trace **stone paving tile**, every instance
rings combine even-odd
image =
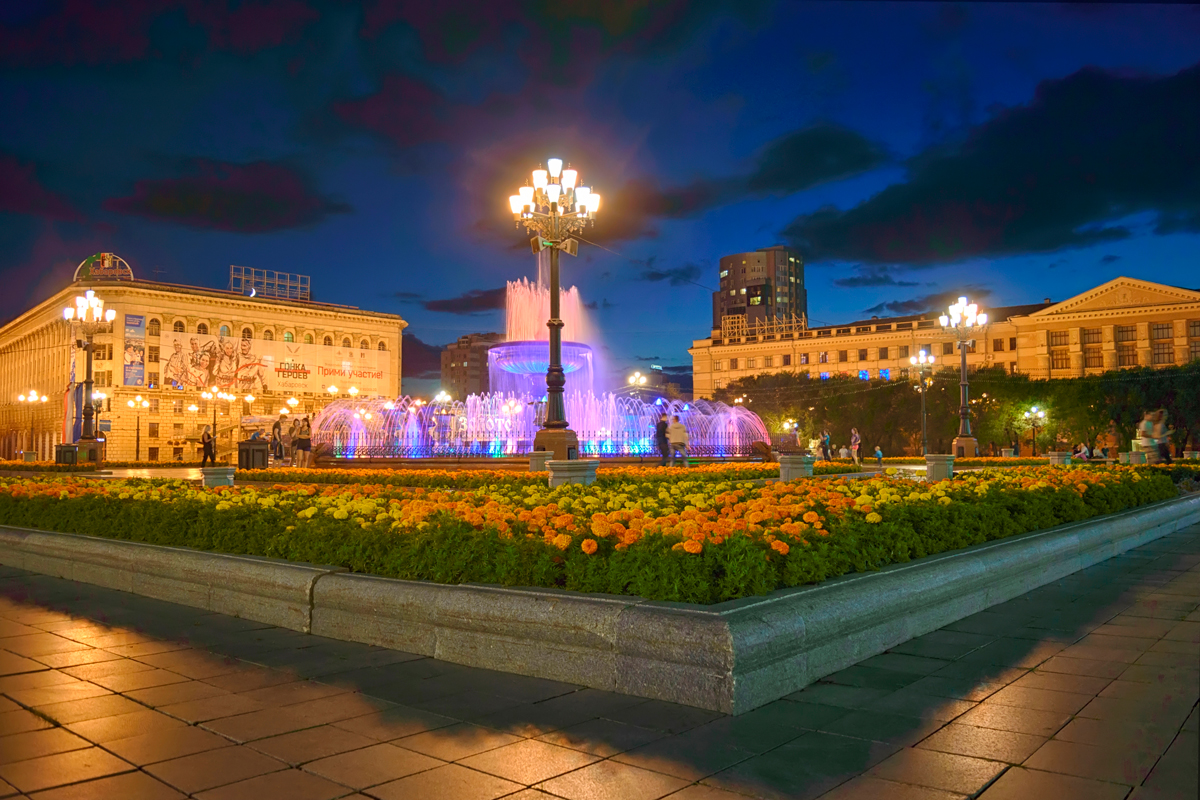
[[[103,744],[104,748],[135,765],[142,766],[233,745],[229,740],[196,727],[186,726],[166,731],[161,731],[108,741]]]
[[[240,747],[226,747],[174,759],[145,767],[145,771],[162,781],[187,794],[198,792],[284,769],[284,763],[248,748]]]
[[[539,794],[544,799],[552,796],[523,789],[520,784],[454,764],[448,764],[371,788],[370,793],[381,800],[412,800],[417,797],[426,800],[493,800],[502,796],[509,800],[521,797],[527,790],[532,795]]]
[[[304,769],[355,789],[363,789],[443,765],[443,761],[387,743],[379,743],[359,750],[355,750],[328,757],[306,764]]]
[[[36,793],[33,797],[37,800],[176,800],[185,796],[179,792],[142,772],[130,772],[71,785]]]
[[[870,775],[899,783],[923,786],[968,795],[976,794],[1007,768],[1004,763],[956,754],[916,748],[907,748],[886,759],[870,771]]]
[[[1051,798],[1055,800],[1124,800],[1129,793],[1129,786],[1023,768],[1012,767],[978,797],[982,800],[1032,800],[1036,798]]]
[[[526,786],[548,780],[553,777],[581,768],[598,760],[595,756],[579,751],[540,741],[528,739],[462,759],[459,763],[466,767],[496,776]]]
[[[981,758],[1013,764],[1021,764],[1048,740],[1044,737],[1009,731],[978,727],[955,722],[937,731],[917,744],[918,748]]]
[[[862,776],[852,780],[821,796],[821,800],[897,800],[966,800],[967,795],[926,787],[899,783],[870,776]]]
[[[0,767],[0,778],[23,792],[29,793],[133,770],[132,765],[97,747],[92,747],[15,762]]]
[[[688,781],[642,769],[634,766],[605,760],[579,770],[559,776],[541,784],[537,788],[568,800],[657,800],[687,785]]]
[[[289,800],[331,800],[347,795],[346,787],[300,770],[292,769],[265,774],[194,795],[201,800],[261,800],[265,798],[285,798]]]
[[[91,743],[76,735],[60,728],[41,729],[3,737],[0,741],[0,765],[91,747]]]

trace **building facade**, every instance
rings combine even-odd
[[[980,308],[989,314],[989,323],[968,356],[968,368],[1001,367],[1042,379],[1076,377],[1136,366],[1165,367],[1200,358],[1200,292],[1136,279],[1121,277],[1064,301],[998,308]],[[839,374],[870,378],[907,378],[910,358],[923,348],[941,360],[959,363],[953,334],[942,331],[935,314],[873,319],[811,329],[799,321],[771,321],[754,324],[726,317],[707,339],[695,340],[691,349],[696,398],[705,398],[740,378],[766,373],[805,372],[816,378]]]
[[[457,341],[446,346],[441,353],[441,387],[457,400],[463,400],[470,394],[481,394],[489,391],[488,351],[493,345],[505,341],[504,333],[476,333],[460,337]]]
[[[284,409],[294,415],[314,413],[333,398],[352,395],[397,397],[400,393],[402,317],[352,307],[137,280],[80,279],[0,328],[0,457],[13,458],[20,451],[35,450],[41,460],[53,460],[55,444],[78,439],[86,355],[75,343],[82,336],[63,318],[63,307],[74,306],[74,298],[92,289],[116,315],[113,323],[94,337],[93,373],[98,423],[109,460],[196,460],[199,433],[217,417],[218,450],[223,456],[251,427],[264,428]],[[51,398],[31,409],[17,398],[32,391]],[[239,398],[228,402],[201,397],[214,386]],[[135,411],[127,402],[139,394],[148,405]]]
[[[775,246],[750,252],[723,256],[719,262],[719,291],[713,293],[713,329],[720,329],[725,317],[743,318],[748,325],[774,320],[788,321],[807,318],[807,292],[805,287],[803,258],[798,251],[784,246]]]

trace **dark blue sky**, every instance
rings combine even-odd
[[[81,259],[102,249],[117,252],[144,277],[223,288],[231,264],[311,274],[318,299],[403,314],[410,322],[405,372],[413,378],[437,372],[432,348],[467,332],[502,329],[498,290],[506,280],[533,272],[526,236],[510,223],[506,199],[537,161],[554,154],[571,161],[607,202],[578,259],[564,259],[564,281],[580,285],[618,371],[653,362],[683,366],[691,339],[707,335],[717,259],[724,254],[788,241],[806,253],[811,318],[818,323],[923,310],[967,290],[985,306],[1060,299],[1121,274],[1195,287],[1200,239],[1200,11],[1196,6],[753,2],[426,2],[68,0],[0,3],[0,235],[5,245],[0,317],[7,318],[60,287]]]

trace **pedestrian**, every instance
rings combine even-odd
[[[272,446],[272,452],[276,459],[283,459],[283,427],[286,415],[281,413],[278,419],[273,423],[271,432]]]
[[[667,430],[668,448],[670,455],[668,466],[673,466],[677,452],[681,454],[683,466],[690,467],[687,450],[689,442],[688,434],[684,425],[680,422],[680,418],[676,415]]]
[[[829,431],[826,429],[821,432],[821,448],[823,460],[827,461],[831,461],[833,460],[832,456]]]
[[[878,444],[874,450],[874,456],[876,460],[878,468],[883,466],[883,453],[880,446]]]
[[[1157,463],[1158,457],[1157,443],[1154,434],[1156,412],[1146,411],[1138,426],[1137,437],[1138,449],[1146,454],[1147,463]]]
[[[856,466],[861,466],[860,457],[861,438],[859,433],[856,428],[852,427],[851,432],[851,442],[850,447],[851,455]]]
[[[662,413],[656,425],[655,430],[656,444],[661,455],[660,466],[668,466],[668,461],[669,448],[668,431],[669,426],[667,414]]]
[[[215,459],[215,439],[211,431],[211,426],[205,425],[200,439],[202,447],[202,457],[201,468],[203,468],[211,462],[211,466],[216,466]]]
[[[1159,461],[1168,465],[1172,464],[1169,441],[1170,437],[1174,432],[1174,428],[1167,426],[1168,416],[1164,409],[1159,409],[1155,415],[1155,422],[1153,428],[1153,434]]]
[[[294,439],[298,424],[298,420],[293,418],[290,426],[283,437],[284,456],[285,460],[294,465],[295,459],[293,445]]]
[[[838,451],[838,456],[840,459],[847,460],[850,458],[850,450],[846,445],[842,445]]]
[[[304,417],[301,422],[294,440],[294,446],[299,458],[299,467],[304,468],[311,466],[311,429],[308,417]]]

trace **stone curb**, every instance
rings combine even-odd
[[[348,573],[344,569],[0,527],[0,564],[96,584],[330,637],[398,649],[467,665],[557,680],[736,714],[761,706],[901,643],[1200,521],[1200,495],[1191,495],[1087,521],[1016,536],[810,586],[708,606],[645,601],[640,598],[478,585],[446,585]]]

